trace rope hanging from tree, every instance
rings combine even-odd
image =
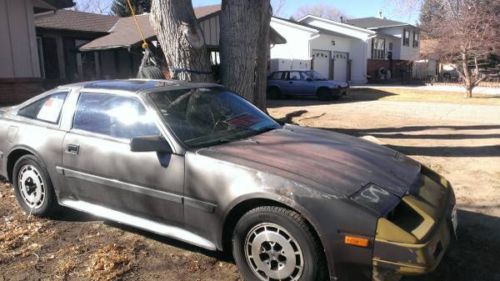
[[[165,78],[161,70],[158,66],[157,62],[152,53],[147,42],[142,29],[137,19],[134,8],[129,0],[127,0],[127,4],[130,10],[136,27],[140,35],[142,40],[142,44],[141,46],[144,51],[144,54],[138,71],[137,78],[154,79],[163,79]]]

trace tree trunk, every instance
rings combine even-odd
[[[156,33],[167,62],[170,73],[173,79],[185,80],[198,82],[203,81],[208,82],[213,81],[208,51],[206,47],[202,32],[192,6],[191,0],[153,0],[151,8],[150,22]]]
[[[268,35],[261,33],[267,31],[262,29],[263,24],[267,25],[267,30],[270,20],[270,8],[270,0],[222,0],[222,11],[220,17],[220,24],[221,28],[220,37],[221,73],[222,83],[229,89],[238,93],[249,101],[253,103],[259,102],[260,106],[265,106],[261,98],[256,99],[256,92],[262,95],[261,91],[256,89],[256,80],[257,78],[258,89],[262,88],[264,83],[262,75],[267,59],[267,50],[265,54],[257,51],[261,49],[267,49],[269,44],[264,45],[260,37]]]
[[[269,38],[270,28],[270,22],[272,14],[272,10],[270,5],[270,1],[261,1],[261,17],[259,22],[261,23],[259,35],[257,42],[258,47],[256,57],[256,68],[254,92],[254,104],[262,110],[267,112],[267,86],[268,64],[270,48],[270,42]]]
[[[468,66],[468,57],[466,53],[464,53],[466,52],[462,53],[462,63],[464,80],[466,92],[465,97],[467,98],[471,98],[472,96],[472,92],[474,85],[474,84],[472,80],[472,76],[470,72],[470,70]]]

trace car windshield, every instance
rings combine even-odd
[[[302,71],[303,79],[305,80],[309,79],[317,81],[323,81],[328,79],[324,77],[324,76],[319,73],[315,71],[304,71],[303,73]]]
[[[167,91],[150,93],[149,96],[157,108],[167,125],[171,129],[178,139],[191,148],[199,148],[247,138],[280,127],[280,125],[246,100],[235,94],[219,87],[212,88],[199,88]]]

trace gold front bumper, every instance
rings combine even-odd
[[[374,245],[373,270],[373,280],[398,280],[401,275],[417,275],[432,272],[439,264],[450,244],[455,229],[452,220],[456,219],[454,210],[455,200],[452,188],[447,181],[445,183],[423,175],[423,182],[417,194],[404,197],[398,210],[401,214],[396,214],[396,218],[380,218]]]

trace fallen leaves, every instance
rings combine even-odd
[[[115,244],[110,244],[98,250],[91,258],[91,265],[88,269],[90,279],[106,281],[116,279],[132,269],[133,262],[135,259],[135,254],[133,248],[130,248]]]

